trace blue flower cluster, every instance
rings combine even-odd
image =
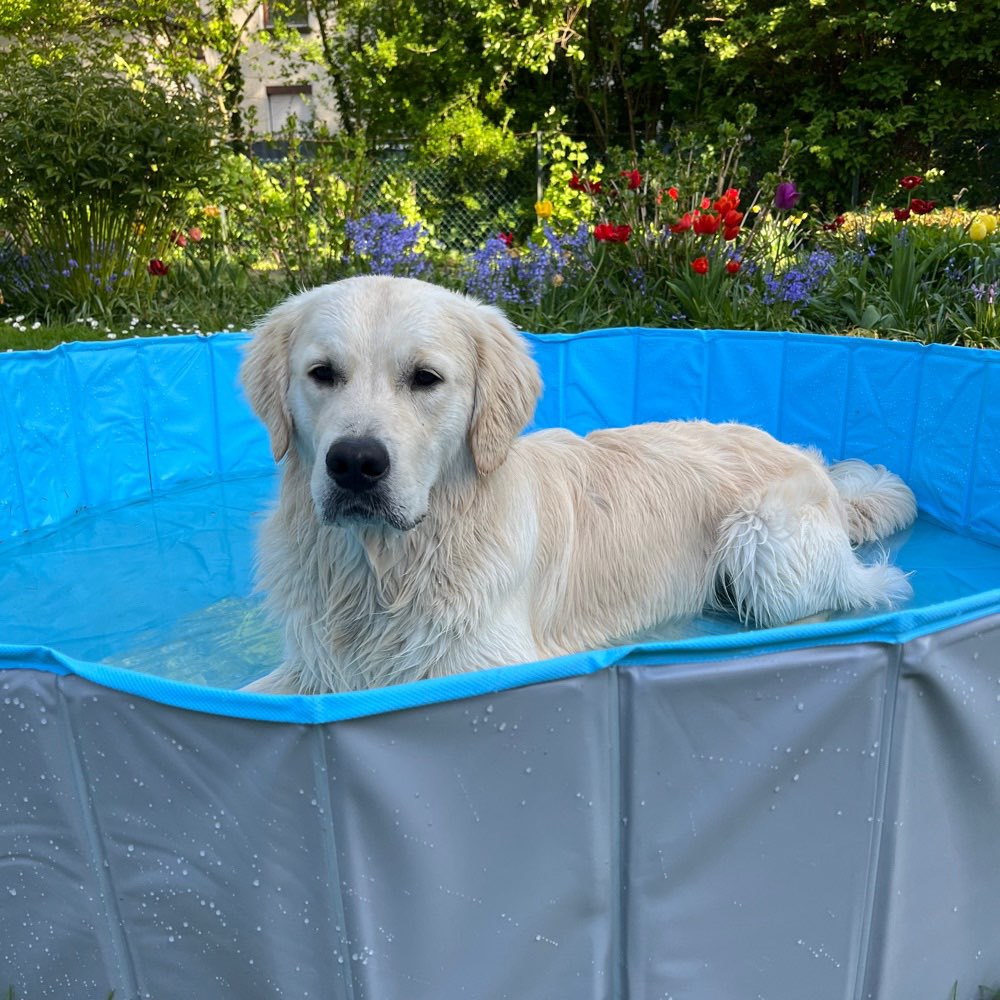
[[[793,305],[792,316],[798,315],[800,308],[810,300],[816,290],[833,268],[836,262],[836,255],[831,251],[818,249],[811,252],[804,262],[779,273],[772,272],[763,276],[764,289],[762,293],[762,302],[767,305],[788,304]]]
[[[983,303],[991,308],[1000,301],[1000,283],[994,282],[988,285],[984,283],[980,284],[972,284],[970,287],[976,301]]]
[[[345,232],[351,253],[365,271],[372,274],[420,277],[429,269],[429,262],[422,252],[420,244],[430,235],[420,223],[408,224],[397,212],[371,214],[345,223]]]
[[[9,292],[25,295],[40,292],[48,292],[53,286],[60,287],[60,279],[71,279],[81,270],[96,288],[111,292],[119,278],[117,273],[105,274],[107,263],[117,252],[116,244],[90,246],[91,261],[82,265],[72,256],[68,247],[58,253],[42,247],[33,248],[29,253],[22,253],[13,241],[9,239],[0,248],[0,287],[6,287]],[[128,278],[132,270],[126,269],[121,276]]]
[[[537,243],[529,239],[522,247],[514,248],[502,237],[491,238],[470,257],[466,277],[466,289],[468,293],[489,303],[503,305],[526,305],[539,306],[547,291],[571,281],[575,275],[593,268],[589,255],[590,237],[587,225],[582,223],[574,233],[562,237],[545,224],[541,241]]]

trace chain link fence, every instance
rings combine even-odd
[[[371,151],[368,155],[354,212],[357,217],[393,211],[422,223],[439,245],[451,250],[467,251],[481,245],[485,240],[501,231],[514,230],[526,217],[534,218],[532,209],[539,186],[540,167],[536,153],[536,139],[532,134],[519,140],[517,155],[501,165],[480,165],[470,156],[458,156],[433,162],[419,154],[413,143],[403,142]],[[278,163],[288,154],[288,143],[278,141],[258,141],[251,146],[253,155],[263,161]],[[300,147],[301,155],[315,155],[316,146],[305,140]]]

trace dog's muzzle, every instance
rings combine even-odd
[[[375,438],[342,438],[331,445],[326,456],[327,473],[339,489],[351,494],[362,494],[373,490],[386,476],[390,469],[390,457],[384,445]]]
[[[332,444],[326,453],[325,464],[331,487],[316,504],[322,518],[328,524],[353,525],[371,525],[382,523],[399,530],[409,530],[421,521],[422,517],[411,518],[394,503],[387,483],[391,466],[390,457],[386,447],[374,437],[340,438]]]

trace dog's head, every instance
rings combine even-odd
[[[500,311],[439,287],[411,279],[358,276],[295,295],[271,311],[259,324],[241,367],[241,378],[253,407],[267,427],[276,461],[292,448],[309,473],[311,495],[320,519],[332,524],[387,524],[402,531],[413,527],[427,514],[434,486],[472,466],[481,475],[488,475],[503,463],[513,442],[531,419],[542,384],[524,343]]]

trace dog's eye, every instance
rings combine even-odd
[[[341,377],[337,371],[332,366],[324,364],[318,364],[309,369],[308,374],[313,381],[323,384],[331,384],[340,381]]]
[[[411,386],[415,389],[428,389],[443,381],[439,375],[430,369],[416,369],[412,375]]]

